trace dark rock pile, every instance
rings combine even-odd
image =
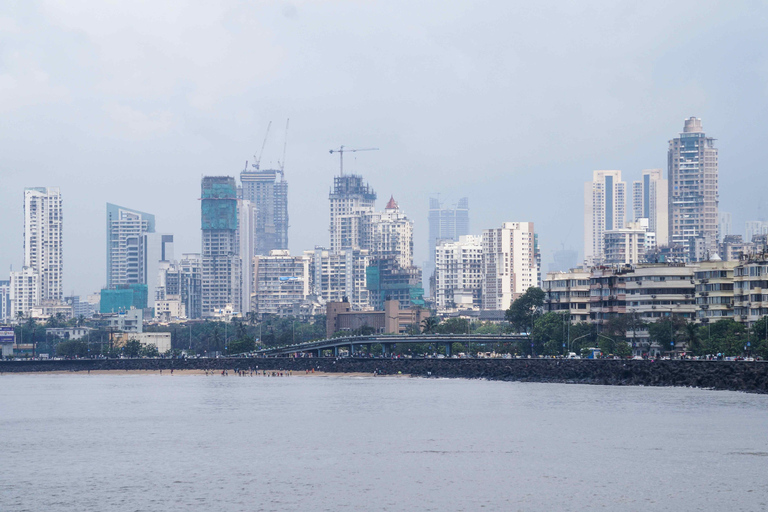
[[[611,385],[682,386],[761,393],[768,393],[768,362],[734,361],[702,361],[680,360],[667,361],[619,360],[510,359],[378,359],[356,358],[220,358],[216,359],[131,359],[83,360],[0,361],[0,373],[31,372],[84,372],[90,370],[144,370],[151,371],[176,369],[217,370],[229,369],[290,370],[301,372],[310,369],[323,372],[358,373],[389,375],[403,374],[421,377],[481,379],[526,382],[549,382]]]

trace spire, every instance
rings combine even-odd
[[[390,209],[397,209],[399,208],[392,195],[391,195],[390,199],[387,204],[385,208],[385,209],[389,210]]]

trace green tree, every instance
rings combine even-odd
[[[549,355],[557,355],[563,353],[563,347],[567,333],[567,319],[565,313],[548,312],[539,317],[535,320],[535,324],[532,336],[535,352],[540,354]]]
[[[440,318],[434,316],[430,316],[425,318],[421,321],[421,328],[423,333],[428,334],[434,333],[437,329],[440,324]]]
[[[536,287],[530,287],[524,294],[514,301],[506,312],[505,317],[519,333],[525,332],[530,333],[534,326],[536,318],[541,315],[545,296],[544,291]]]
[[[159,357],[159,352],[157,346],[153,344],[148,344],[142,346],[139,353],[143,357]]]
[[[138,357],[141,353],[142,349],[142,345],[138,340],[134,339],[129,339],[125,344],[122,351],[125,356],[130,357]]]
[[[450,318],[440,323],[433,331],[442,334],[468,334],[470,330],[470,324],[468,320],[463,318]]]
[[[69,340],[56,344],[56,355],[60,357],[86,357],[88,354],[88,348],[86,343],[80,340]]]

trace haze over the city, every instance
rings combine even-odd
[[[175,234],[175,253],[200,252],[200,178],[204,175],[237,175],[260,149],[268,122],[273,122],[261,167],[275,166],[282,157],[285,118],[290,118],[285,171],[289,184],[290,246],[293,253],[328,243],[328,190],[338,169],[338,156],[327,151],[339,147],[377,147],[381,150],[345,156],[345,171],[361,173],[379,194],[379,208],[392,195],[415,224],[416,265],[426,260],[427,197],[438,194],[449,203],[467,195],[470,201],[472,233],[510,221],[534,221],[544,254],[544,270],[556,248],[582,249],[583,187],[594,169],[621,169],[628,181],[639,178],[641,168],[667,168],[667,142],[682,130],[684,117],[701,117],[706,134],[718,139],[720,211],[733,213],[733,232],[742,233],[744,221],[766,217],[764,120],[768,88],[765,29],[768,7],[760,2],[647,2],[635,5],[547,2],[373,2],[177,3],[137,2],[122,4],[44,1],[11,3],[0,6],[0,167],[4,184],[0,189],[0,279],[22,264],[22,200],[24,187],[59,186],[64,200],[64,293],[87,294],[105,285],[105,202],[156,214],[158,231]]]

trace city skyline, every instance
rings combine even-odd
[[[578,187],[593,169],[623,169],[629,181],[643,168],[666,168],[666,145],[685,117],[699,116],[720,147],[720,209],[732,212],[734,232],[742,233],[746,222],[766,216],[761,113],[768,102],[761,73],[767,58],[758,50],[748,54],[736,49],[766,47],[760,19],[768,6],[713,5],[693,13],[685,4],[603,5],[596,15],[587,5],[511,5],[491,1],[471,8],[448,3],[438,10],[428,5],[402,7],[418,25],[402,24],[397,2],[319,6],[303,3],[285,11],[281,6],[228,4],[189,6],[183,19],[143,6],[91,7],[28,2],[3,11],[4,83],[17,84],[2,97],[3,179],[0,201],[3,238],[11,242],[0,248],[0,268],[21,268],[22,215],[19,195],[24,186],[60,186],[66,199],[65,292],[84,295],[102,287],[104,260],[102,230],[105,201],[155,213],[159,231],[175,233],[176,253],[198,252],[198,179],[204,175],[237,175],[262,143],[266,123],[291,117],[285,167],[290,183],[291,251],[293,255],[326,241],[325,190],[338,169],[338,156],[327,154],[330,148],[377,146],[380,151],[345,157],[345,171],[364,174],[382,198],[393,195],[414,222],[415,262],[426,261],[427,196],[469,197],[474,227],[494,226],[510,219],[530,219],[540,234],[545,269],[560,246],[581,248]],[[265,147],[261,168],[274,168],[282,158],[282,137],[271,135]],[[355,27],[372,25],[383,28],[374,38]],[[698,48],[708,61],[690,57],[690,47]],[[382,46],[390,49],[380,58],[360,58],[380,54]],[[200,33],[199,23],[212,28]],[[741,183],[758,183],[743,190]]]

